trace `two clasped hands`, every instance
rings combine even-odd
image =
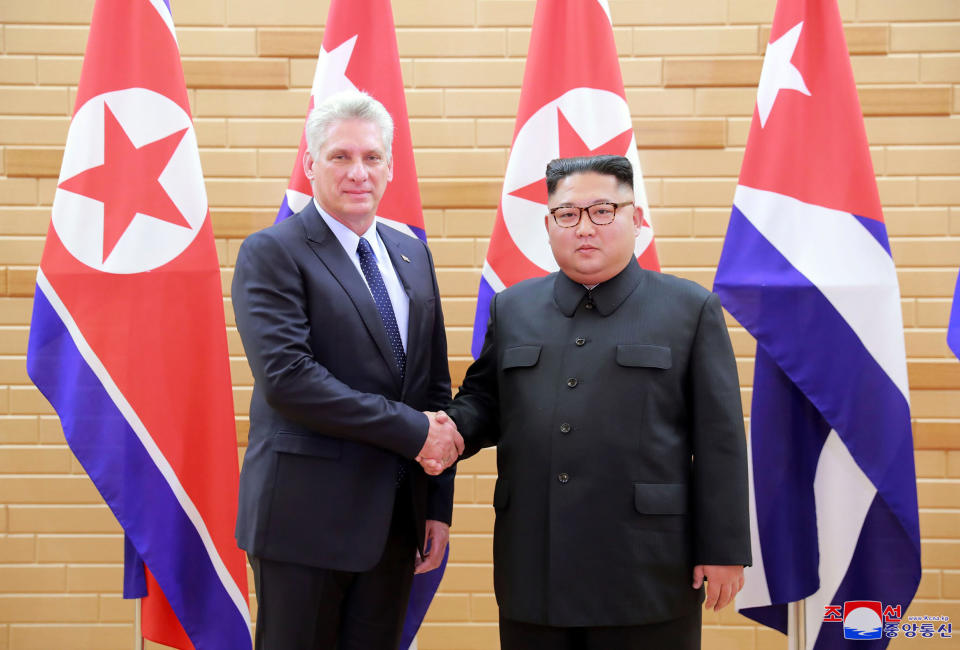
[[[464,450],[464,441],[452,419],[443,411],[432,412],[424,411],[429,420],[428,435],[424,445],[415,460],[420,464],[428,475],[438,475],[457,461]]]

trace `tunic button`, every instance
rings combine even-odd
[[[575,378],[568,378],[567,383],[568,387],[573,388],[577,386],[578,382],[579,381]]]
[[[563,472],[558,475],[558,480],[561,484],[565,484],[569,481],[569,477],[570,478],[568,474],[564,472]]]
[[[571,430],[571,425],[568,423],[562,423],[560,426],[560,431],[563,433],[569,433]]]
[[[585,339],[582,337],[578,337],[576,340],[576,345],[579,346],[583,346],[585,343]]]
[[[594,308],[594,304],[593,303],[588,301],[588,302],[585,303],[585,309],[591,310]]]

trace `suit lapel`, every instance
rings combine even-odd
[[[400,383],[400,375],[377,307],[363,278],[337,239],[319,214],[311,201],[305,209],[297,215],[303,223],[308,244],[349,296],[397,383]]]

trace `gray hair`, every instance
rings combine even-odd
[[[308,116],[305,126],[307,149],[315,159],[326,141],[332,127],[338,122],[351,119],[365,120],[375,124],[379,127],[387,162],[392,159],[392,146],[394,127],[392,118],[382,103],[365,92],[353,90],[346,90],[330,96],[313,109]]]

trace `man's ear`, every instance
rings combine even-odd
[[[312,180],[314,175],[313,174],[312,167],[314,162],[314,158],[312,156],[309,151],[305,151],[302,159],[302,163],[306,177],[310,180]]]
[[[635,228],[635,232],[639,233],[641,226],[643,222],[643,208],[636,204],[633,216],[633,220]]]

